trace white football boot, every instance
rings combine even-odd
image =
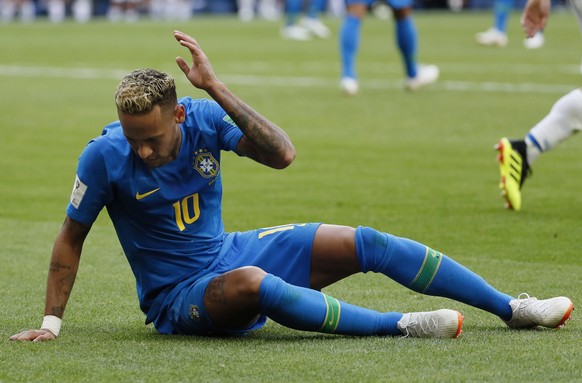
[[[490,29],[484,32],[476,33],[475,37],[478,44],[486,46],[494,46],[503,47],[507,46],[508,42],[508,38],[506,33],[500,31],[494,28],[490,28]]]
[[[315,36],[322,39],[326,39],[330,37],[331,33],[330,29],[320,20],[316,18],[310,18],[309,17],[301,19],[301,25],[309,31]]]
[[[464,317],[458,312],[454,310],[444,309],[430,312],[422,312],[406,313],[397,323],[398,329],[402,332],[405,337],[436,338],[456,338],[461,334]]]
[[[289,40],[302,41],[306,41],[311,39],[311,34],[309,30],[302,26],[296,25],[289,25],[281,28],[281,36],[285,39]]]
[[[414,91],[431,84],[437,81],[440,73],[439,68],[435,65],[417,65],[417,72],[416,76],[411,78],[407,78],[404,85],[407,90]]]
[[[538,49],[542,47],[544,45],[545,41],[544,34],[541,32],[537,32],[533,37],[524,39],[523,43],[525,48],[528,49]]]
[[[358,82],[355,78],[349,77],[343,77],[340,82],[339,86],[341,91],[346,94],[350,96],[353,96],[357,94],[359,90],[359,86]]]
[[[539,300],[534,297],[529,297],[526,293],[521,293],[518,298],[510,301],[510,305],[514,314],[510,320],[505,322],[509,328],[530,328],[540,326],[551,328],[557,328],[563,326],[567,320],[569,320],[574,307],[572,301],[566,297],[557,297],[543,300]]]

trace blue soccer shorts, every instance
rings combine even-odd
[[[408,8],[412,7],[414,1],[410,0],[387,0],[388,5],[393,9],[397,9],[396,10],[404,8]],[[346,5],[357,4],[365,4],[369,6],[376,0],[346,0]]]
[[[167,319],[160,323],[156,323],[156,328],[162,333],[201,335],[243,335],[264,325],[267,317],[261,316],[254,325],[246,329],[230,330],[220,329],[213,325],[204,306],[204,296],[206,288],[210,281],[217,276],[229,271],[245,266],[255,266],[296,286],[309,287],[310,280],[311,254],[315,232],[321,223],[309,223],[307,224],[292,224],[273,227],[244,232],[236,232],[228,234],[222,246],[218,257],[219,261],[203,275],[191,282],[178,285],[179,291],[175,294],[171,294],[176,297],[166,306]]]

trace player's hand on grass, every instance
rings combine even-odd
[[[23,331],[8,338],[13,341],[29,341],[36,342],[52,340],[56,339],[56,337],[51,331],[44,329],[38,330],[29,330]]]
[[[182,71],[193,85],[199,89],[208,90],[219,82],[213,70],[208,58],[194,38],[180,31],[174,31],[174,37],[179,43],[190,51],[192,58],[192,66],[189,66],[187,62],[181,57],[176,57],[176,62]]]

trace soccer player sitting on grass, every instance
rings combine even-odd
[[[208,59],[194,38],[176,30],[174,37],[192,55],[192,66],[178,56],[177,63],[192,85],[207,92],[214,100],[177,99],[174,81],[169,75],[150,69],[134,70],[121,81],[115,96],[119,120],[105,127],[101,136],[89,142],[79,160],[76,180],[67,211],[67,216],[54,244],[48,278],[44,321],[39,330],[28,330],[12,336],[12,340],[45,341],[58,337],[64,311],[73,286],[84,241],[99,212],[106,207],[136,280],[138,298],[147,323],[153,323],[159,333],[202,335],[242,334],[260,328],[268,318],[294,329],[346,335],[373,335],[456,338],[461,332],[464,317],[456,311],[444,309],[430,312],[379,312],[345,303],[323,293],[321,289],[353,274],[372,271],[380,273],[417,292],[454,299],[497,315],[511,328],[560,327],[570,318],[573,304],[566,296],[540,300],[530,297],[518,299],[498,291],[477,275],[441,253],[409,239],[401,238],[366,227],[356,228],[317,223],[291,224],[245,232],[225,233],[221,216],[222,188],[220,166],[221,150],[229,150],[276,169],[286,168],[295,158],[295,150],[286,133],[235,96],[215,75]]]

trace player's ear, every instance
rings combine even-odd
[[[183,105],[181,104],[177,104],[175,108],[175,118],[177,123],[183,123],[185,120],[185,109]]]

